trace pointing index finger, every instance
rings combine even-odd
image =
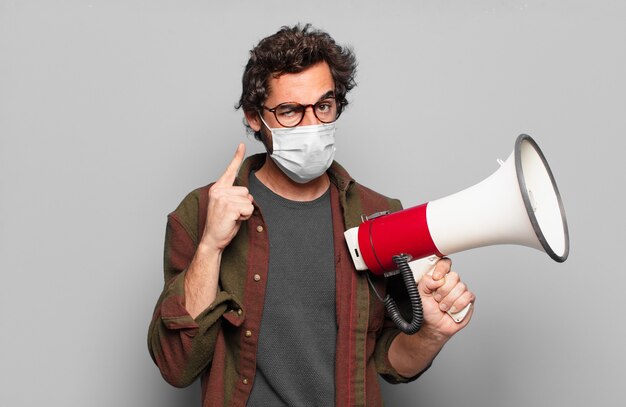
[[[221,186],[232,186],[237,176],[239,168],[242,163],[245,156],[245,144],[241,142],[238,146],[234,156],[232,160],[220,178],[215,183]]]

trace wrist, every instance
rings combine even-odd
[[[442,346],[452,337],[446,334],[427,324],[424,324],[422,327],[415,335],[419,337],[423,344],[425,342],[438,346]]]
[[[206,242],[203,240],[198,245],[187,271],[186,276],[186,281],[193,280],[193,285],[197,284],[200,281],[206,281],[207,278],[212,279],[219,272],[219,268],[223,251],[217,247]]]
[[[195,254],[204,257],[216,256],[221,257],[223,250],[223,248],[221,248],[217,245],[210,241],[210,239],[203,238],[199,243]]]
[[[411,378],[428,368],[431,363],[450,338],[431,327],[423,325],[421,329],[416,333],[412,335],[408,335],[401,333],[394,339],[388,351],[388,359],[391,365],[396,371],[400,375],[405,378]]]

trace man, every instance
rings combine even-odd
[[[268,153],[245,158],[244,144],[240,144],[231,163],[215,183],[191,192],[168,218],[165,247],[165,287],[157,304],[149,333],[150,353],[165,379],[175,386],[186,386],[202,376],[203,406],[321,406],[382,405],[377,374],[394,383],[412,381],[425,371],[450,337],[468,324],[472,312],[458,325],[444,311],[460,310],[475,300],[445,259],[439,262],[432,276],[423,277],[419,285],[425,317],[420,332],[410,336],[400,332],[385,315],[384,307],[371,290],[364,273],[355,271],[342,232],[359,224],[361,214],[400,209],[400,204],[356,183],[334,160],[334,124],[347,104],[346,94],[354,85],[356,61],[351,51],[336,44],[330,35],[307,26],[286,27],[261,41],[252,51],[243,76],[243,89],[240,101],[249,128],[264,145]],[[385,292],[387,280],[371,276],[378,291]]]

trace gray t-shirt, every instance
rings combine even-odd
[[[299,406],[333,406],[335,401],[335,351],[337,330],[335,300],[334,244],[329,190],[318,199],[306,202],[291,201],[276,194],[263,185],[253,173],[250,177],[249,189],[260,209],[265,222],[270,244],[269,270],[257,352],[257,370],[248,406],[258,407]]]

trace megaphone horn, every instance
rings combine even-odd
[[[393,275],[401,269],[393,257],[402,254],[413,260],[409,263],[414,274],[415,281],[435,263],[430,261],[427,266],[417,266],[416,260],[436,256],[440,257],[466,250],[490,245],[507,244],[523,245],[543,251],[557,262],[565,262],[569,253],[569,233],[562,200],[550,167],[536,142],[528,135],[522,134],[517,138],[513,152],[497,171],[478,184],[449,196],[394,213],[366,218],[362,224],[345,232],[345,236],[355,267],[359,270],[368,270],[377,275]]]

